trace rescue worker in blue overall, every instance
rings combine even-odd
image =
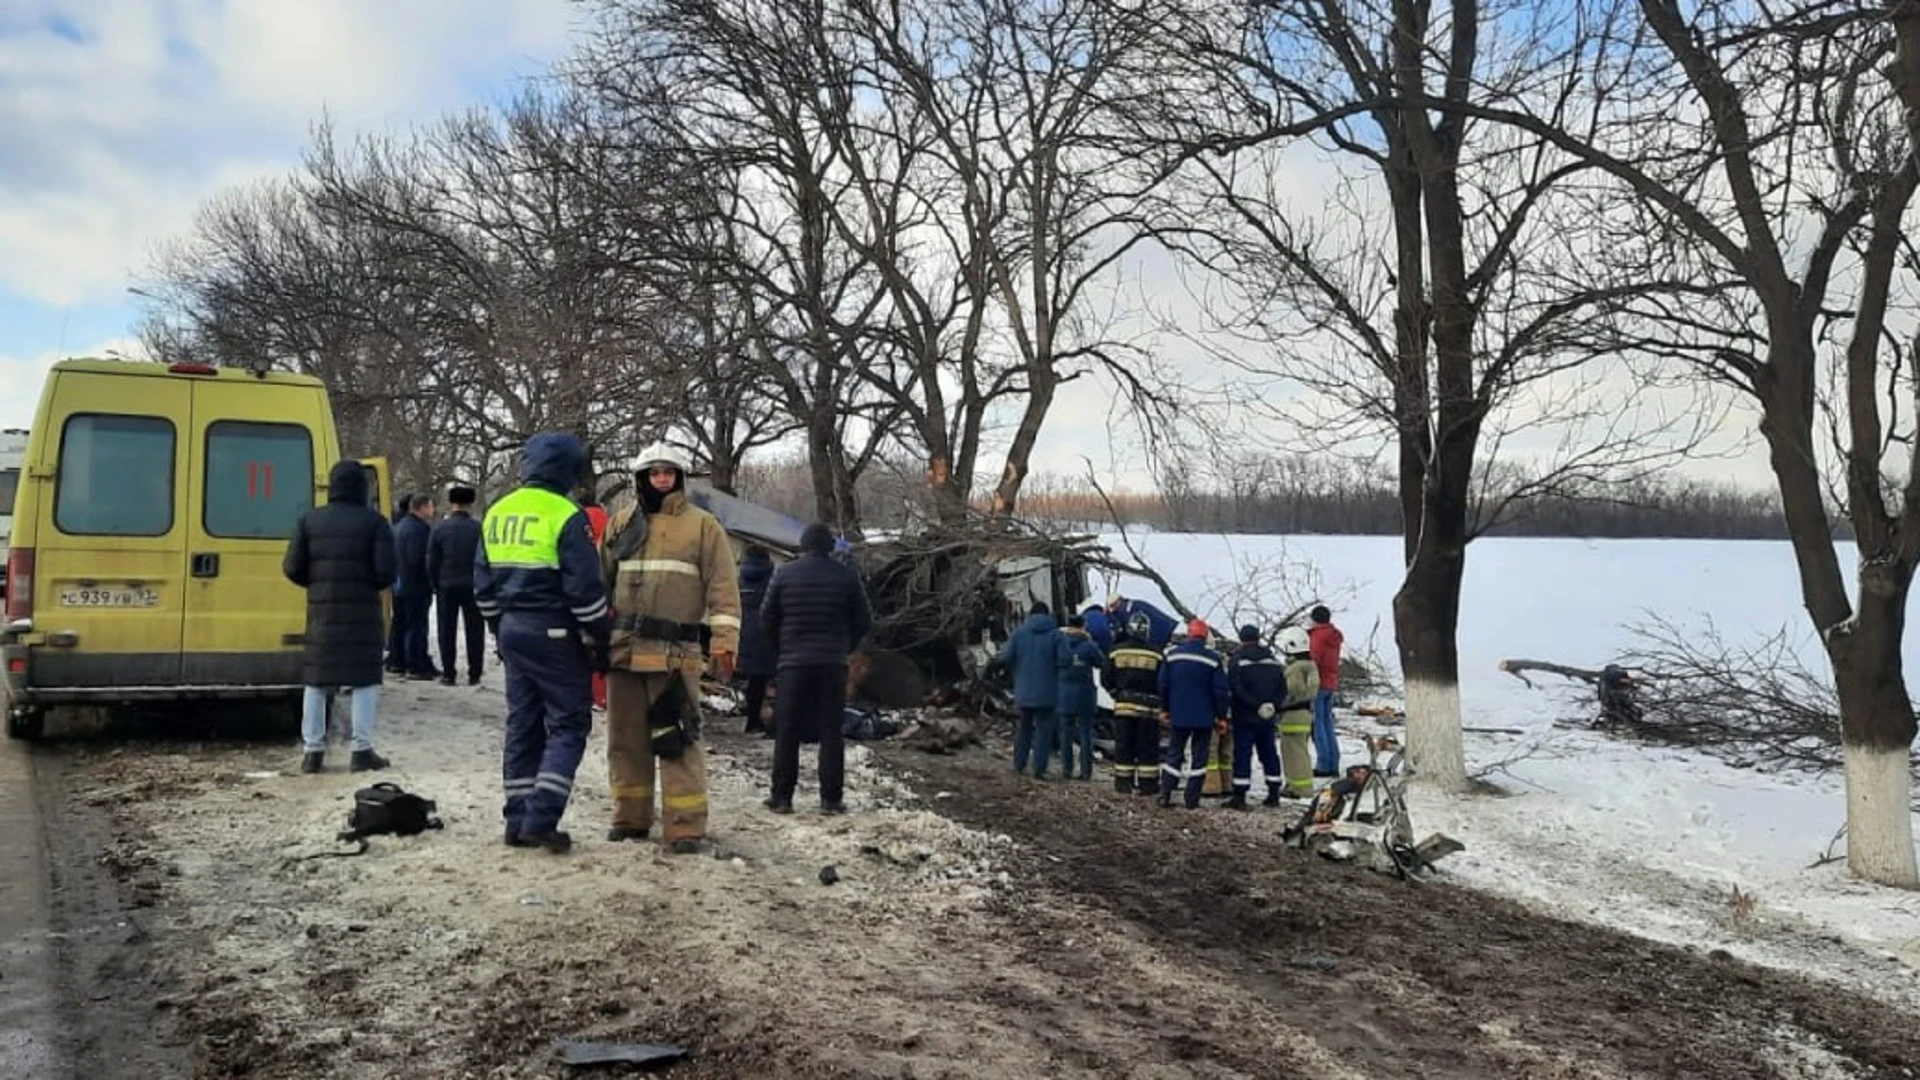
[[[521,486],[493,504],[485,515],[475,570],[475,599],[497,640],[505,667],[508,716],[504,749],[505,841],[511,847],[540,847],[559,854],[571,848],[571,836],[559,828],[592,725],[592,672],[607,670],[613,623],[587,515],[569,495],[584,478],[588,459],[582,443],[573,434],[550,432],[532,436],[523,453]]]
[[[1224,659],[1207,645],[1209,629],[1203,620],[1196,619],[1188,626],[1188,638],[1168,652],[1159,674],[1159,690],[1171,730],[1162,766],[1159,805],[1170,808],[1173,791],[1185,777],[1184,803],[1189,810],[1198,807],[1207,772],[1211,739],[1217,723],[1224,726],[1231,702]]]
[[[1276,726],[1288,699],[1286,664],[1261,642],[1258,627],[1246,624],[1239,629],[1240,644],[1229,664],[1228,680],[1232,702],[1233,741],[1232,794],[1227,805],[1232,809],[1245,810],[1251,785],[1251,762],[1257,750],[1268,793],[1262,805],[1272,807],[1280,804],[1284,777],[1276,743]]]
[[[1157,649],[1166,649],[1180,627],[1175,617],[1156,606],[1143,600],[1131,599],[1117,594],[1110,597],[1107,606],[1109,624],[1114,627],[1130,626],[1135,616],[1144,615],[1149,621],[1149,630],[1146,636],[1147,644]]]
[[[1159,693],[1159,675],[1165,661],[1161,651],[1148,645],[1150,622],[1144,613],[1133,615],[1107,658],[1101,681],[1114,699],[1115,735],[1113,762],[1113,786],[1117,794],[1157,795],[1162,764],[1159,735],[1163,703]]]

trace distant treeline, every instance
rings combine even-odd
[[[1025,519],[1073,529],[1100,530],[1116,516],[1122,523],[1170,533],[1398,535],[1402,518],[1395,489],[1385,477],[1308,458],[1274,457],[1247,463],[1208,483],[1174,474],[1160,491],[1110,490],[1105,497],[1084,479],[1039,473],[1028,479],[1019,514]],[[1478,506],[1481,521],[1497,510],[1487,535],[1519,537],[1785,539],[1788,533],[1774,493],[1688,478],[1651,478],[1594,491],[1549,491],[1504,500],[1483,494]],[[898,529],[910,523],[924,504],[910,469],[875,468],[862,476],[859,487],[869,529]],[[760,461],[742,470],[738,494],[799,517],[807,516],[812,502],[804,462]],[[1507,491],[1531,489],[1538,481],[1510,472]]]

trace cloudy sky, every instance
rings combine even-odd
[[[328,115],[345,135],[402,128],[471,104],[510,96],[518,80],[539,74],[565,53],[584,16],[571,0],[0,0],[0,428],[30,424],[44,370],[57,356],[132,352],[140,301],[128,292],[144,275],[156,243],[184,234],[203,199],[236,182],[285,172],[295,165],[316,120]],[[1049,420],[1036,468],[1078,473],[1082,454],[1107,474],[1144,482],[1136,448],[1107,438],[1115,404],[1097,382],[1088,378],[1064,390]],[[1148,266],[1120,287],[1125,293],[1176,298],[1177,284]],[[1196,366],[1191,346],[1164,351],[1154,362]],[[1765,482],[1764,465],[1753,459],[1736,470],[1742,481]]]

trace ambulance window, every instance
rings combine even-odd
[[[300,517],[313,506],[314,472],[311,438],[307,429],[301,425],[229,421],[218,421],[208,426],[203,517],[204,528],[211,537],[286,540],[293,535]]]
[[[102,414],[72,414],[62,428],[56,488],[54,524],[67,535],[162,536],[173,528],[175,437],[172,422],[160,417]]]
[[[17,490],[19,474],[19,469],[2,469],[0,473],[0,514],[12,515]]]

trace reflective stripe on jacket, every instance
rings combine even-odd
[[[741,612],[736,562],[729,536],[714,517],[688,502],[684,492],[672,491],[662,499],[659,512],[644,516],[647,538],[638,554],[620,559],[620,537],[640,511],[637,505],[620,510],[609,523],[601,556],[605,573],[614,581],[613,600],[616,618],[612,644],[613,666],[633,671],[697,670],[704,664],[699,640],[673,641],[635,634],[628,620],[641,616],[671,624],[704,624],[711,632],[711,651],[738,654]]]
[[[607,616],[608,605],[585,515],[570,498],[540,485],[528,483],[491,505],[482,524],[482,541],[475,563],[475,598],[484,616],[492,619],[510,611],[568,613],[577,623],[586,624]]]

